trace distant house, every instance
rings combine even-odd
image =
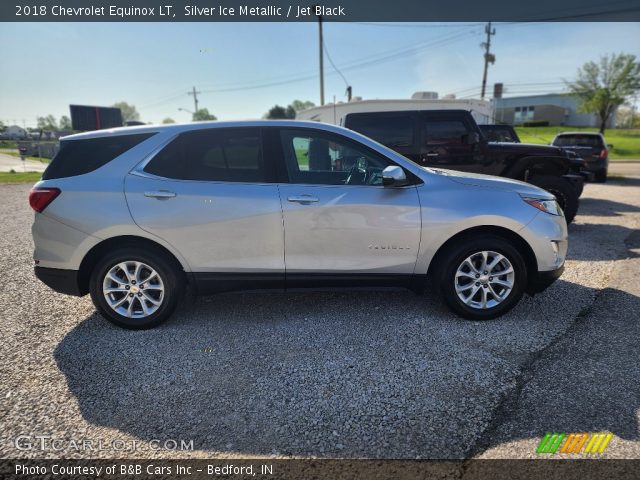
[[[548,122],[548,125],[555,126],[588,127],[599,127],[600,120],[597,114],[580,112],[581,101],[577,96],[569,94],[546,94],[540,95],[513,97],[495,99],[495,122],[519,125],[532,122]],[[607,128],[616,128],[615,111],[607,123]]]
[[[6,128],[2,133],[2,137],[6,139],[14,139],[12,140],[25,139],[29,133],[25,129],[16,125],[13,125]]]

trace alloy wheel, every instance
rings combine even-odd
[[[137,261],[125,261],[117,264],[108,270],[103,280],[103,294],[108,306],[118,314],[130,318],[145,318],[156,312],[163,303],[165,292],[164,283],[157,271],[145,263]]]
[[[455,290],[458,297],[465,305],[475,309],[490,309],[503,302],[513,290],[515,277],[515,271],[510,261],[502,254],[492,251],[481,251],[471,255],[464,259],[457,269],[455,275]]]

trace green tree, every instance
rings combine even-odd
[[[37,117],[37,128],[43,130],[49,131],[58,129],[58,125],[56,120],[53,115],[48,115],[45,117]]]
[[[602,56],[598,63],[592,61],[585,64],[578,70],[577,80],[568,84],[570,91],[582,100],[581,109],[585,112],[598,114],[600,121],[600,132],[604,133],[607,122],[618,107],[622,105],[640,90],[640,64],[636,60],[636,56],[629,54],[612,54]]]
[[[308,109],[309,108],[316,107],[314,103],[310,101],[303,101],[295,99],[290,105],[293,109],[297,112]]]
[[[263,118],[270,119],[287,119],[292,118],[291,115],[293,109],[286,108],[279,105],[276,105],[270,109]],[[293,111],[293,118],[295,118],[295,111]]]
[[[164,124],[171,124],[176,123],[175,120],[169,117],[168,117],[162,120],[163,125]]]
[[[118,108],[121,110],[123,122],[130,121],[140,121],[140,116],[136,109],[136,107],[127,103],[127,102],[122,101],[114,104],[113,103],[113,107]]]
[[[65,115],[61,117],[59,122],[59,126],[61,130],[71,130],[72,128],[72,123],[69,117]]]
[[[5,124],[0,119],[0,132],[2,132],[7,128]]]
[[[202,108],[193,113],[192,118],[193,121],[208,121],[217,120],[216,116],[212,114],[210,114],[207,108]]]
[[[309,101],[302,101],[297,99],[293,101],[287,107],[283,107],[279,105],[276,105],[269,110],[264,116],[264,118],[269,119],[295,119],[297,112],[316,106],[313,102]]]

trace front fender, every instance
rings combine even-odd
[[[498,227],[516,233],[533,220],[538,211],[524,202],[517,193],[478,187],[446,188],[431,188],[427,185],[418,189],[421,204],[422,226],[422,236],[414,274],[420,275],[426,274],[435,255],[442,245],[457,234],[478,227]]]

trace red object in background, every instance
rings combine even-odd
[[[600,153],[599,158],[602,159],[603,159],[607,158],[608,154],[608,150],[605,148],[603,148]]]

